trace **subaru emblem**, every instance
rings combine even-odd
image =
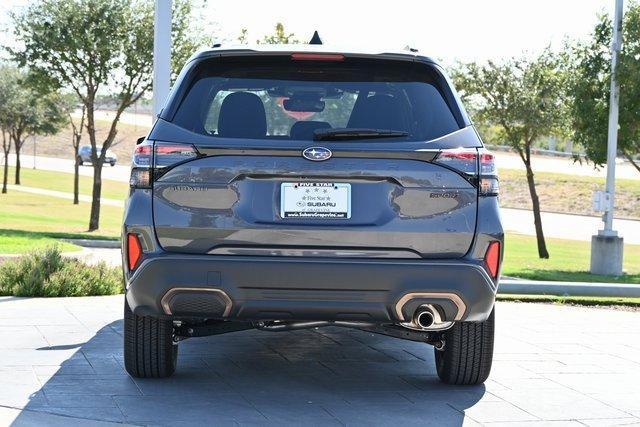
[[[332,153],[329,149],[322,147],[310,147],[305,149],[302,153],[303,157],[309,160],[314,161],[322,161],[327,160],[332,157]]]

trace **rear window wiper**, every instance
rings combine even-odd
[[[395,130],[364,128],[344,128],[340,129],[330,129],[316,130],[314,133],[314,140],[320,141],[324,140],[325,141],[332,140],[337,141],[342,140],[365,139],[374,139],[400,137],[407,136],[409,132]]]

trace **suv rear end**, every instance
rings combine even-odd
[[[438,375],[446,382],[460,384],[482,383],[490,371],[493,340],[493,308],[501,260],[503,236],[497,198],[497,178],[492,155],[486,151],[442,69],[430,59],[412,54],[377,54],[345,53],[316,48],[287,46],[265,50],[215,49],[199,53],[185,66],[162,113],[147,138],[136,147],[123,229],[123,263],[128,286],[125,307],[125,363],[128,371],[135,376],[167,376],[174,372],[179,340],[245,329],[286,330],[330,325],[357,328],[435,345]]]

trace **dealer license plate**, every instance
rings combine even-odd
[[[351,185],[347,183],[319,182],[289,182],[281,184],[281,218],[349,219],[351,216]]]

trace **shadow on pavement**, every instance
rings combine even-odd
[[[79,349],[60,365],[36,373],[43,385],[15,420],[14,425],[32,424],[33,411],[62,415],[62,424],[89,420],[161,425],[305,424],[326,425],[356,424],[395,425],[461,425],[464,417],[463,411],[480,400],[485,392],[484,386],[458,387],[444,385],[436,378],[432,346],[358,331],[336,328],[282,332],[247,331],[205,338],[191,339],[181,343],[177,373],[172,378],[140,380],[129,377],[122,367],[122,321],[116,321],[102,328],[89,341],[76,345],[70,337],[68,344],[39,348],[41,352],[77,348]]]

